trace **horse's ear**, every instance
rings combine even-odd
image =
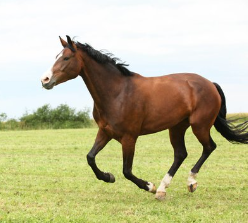
[[[70,45],[68,46],[72,46],[72,41],[70,37],[71,36],[66,35],[68,44]]]
[[[68,35],[66,35],[68,44],[70,49],[75,52],[77,48],[75,44]]]
[[[61,43],[64,48],[69,44],[59,36]]]

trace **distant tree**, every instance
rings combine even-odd
[[[50,105],[49,104],[45,104],[45,105],[39,108],[33,113],[35,120],[39,121],[44,123],[52,121],[51,120],[51,116],[52,110]]]
[[[52,110],[51,116],[53,120],[53,121],[57,122],[72,121],[73,121],[75,114],[75,109],[70,108],[69,106],[65,104],[62,104],[60,105],[56,108]]]
[[[76,116],[76,120],[74,121],[78,121],[84,123],[84,124],[86,127],[90,125],[90,121],[89,110],[85,109],[87,110],[77,112]]]
[[[1,113],[0,116],[0,122],[3,122],[7,120],[7,114],[5,113]]]
[[[15,119],[8,119],[10,120],[6,121],[5,126],[6,129],[12,130],[19,129],[19,122]]]

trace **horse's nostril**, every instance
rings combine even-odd
[[[46,77],[42,79],[43,84],[44,83],[48,83],[50,81],[49,77]]]

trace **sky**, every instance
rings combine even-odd
[[[0,113],[6,113],[9,118],[19,118],[26,112],[30,113],[45,104],[50,104],[53,108],[65,103],[78,110],[92,109],[93,101],[83,81],[80,77],[57,86],[49,91],[42,88],[40,80],[43,73],[54,64],[56,56],[62,49],[59,39],[59,35],[66,40],[65,34],[75,38],[82,43],[88,43],[98,50],[104,49],[110,52],[130,65],[129,69],[144,76],[158,76],[172,73],[185,72],[197,73],[214,82],[218,82],[225,92],[227,103],[227,109],[229,113],[248,112],[248,0],[124,0],[88,0],[45,0],[41,1],[31,0],[0,0]]]

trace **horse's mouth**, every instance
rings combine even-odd
[[[54,82],[44,83],[46,84],[42,83],[43,88],[48,89],[46,90],[51,90],[56,84],[55,80]]]

